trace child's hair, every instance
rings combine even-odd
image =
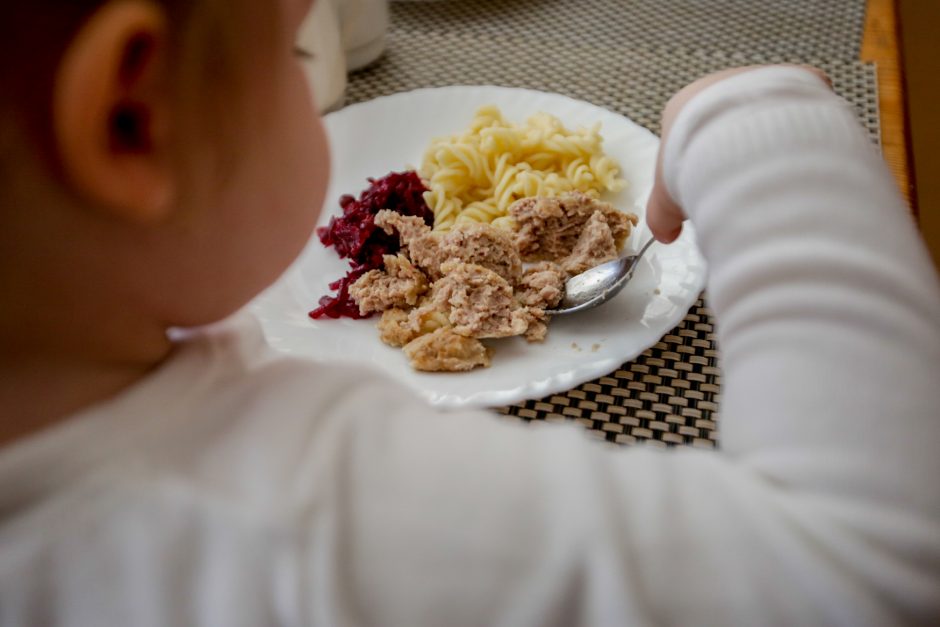
[[[0,21],[0,194],[13,158],[17,160],[25,142],[46,166],[55,169],[51,116],[52,92],[56,70],[69,44],[82,26],[108,0],[14,0],[2,9]],[[241,61],[245,54],[246,42],[251,42],[251,55],[265,57],[266,43],[274,37],[273,20],[273,3],[250,0],[153,0],[166,12],[169,36],[167,58],[169,76],[174,86],[175,105],[199,112],[200,123],[211,125],[224,121],[223,108],[231,106],[233,91],[242,88]],[[139,44],[143,48],[153,43],[142,40]]]

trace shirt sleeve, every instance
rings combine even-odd
[[[940,290],[923,246],[889,175],[845,103],[805,70],[772,68],[748,72],[710,87],[694,98],[678,117],[664,154],[665,181],[694,222],[709,266],[708,290],[717,320],[724,369],[720,451],[605,448],[571,427],[514,425],[481,413],[435,414],[392,385],[363,385],[327,404],[321,447],[332,463],[316,465],[321,480],[330,484],[327,505],[303,510],[303,577],[297,592],[312,622],[370,625],[475,625],[812,624],[871,625],[928,623],[940,614],[940,472],[937,370],[940,362]]]
[[[765,68],[731,78],[701,93],[679,117],[664,154],[664,178],[673,196],[686,207],[709,265],[708,294],[716,315],[725,377],[721,402],[723,451],[775,481],[841,493],[852,484],[854,495],[935,518],[940,510],[940,492],[930,485],[940,470],[932,444],[939,441],[937,370],[940,365],[940,287],[928,253],[886,167],[855,120],[853,109],[815,76],[797,68]]]

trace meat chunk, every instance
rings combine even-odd
[[[489,224],[475,223],[464,223],[457,225],[442,237],[440,243],[440,265],[450,259],[457,259],[466,263],[478,265],[493,271],[512,285],[516,283],[522,274],[522,261],[514,241],[513,234],[506,230],[495,227]]]
[[[402,246],[407,248],[416,241],[430,234],[432,230],[421,217],[409,216],[388,209],[384,209],[376,213],[374,220],[376,226],[383,229],[388,235],[393,235],[397,232]]]
[[[384,270],[371,270],[363,275],[350,286],[348,291],[359,307],[360,313],[364,315],[385,310],[393,307],[414,306],[418,301],[419,297],[428,290],[427,278],[403,255],[384,255]]]
[[[450,372],[470,370],[478,366],[488,367],[490,363],[490,351],[477,339],[457,334],[451,328],[443,327],[431,333],[419,336],[404,346],[403,350],[414,368],[423,371],[445,371]]]
[[[442,254],[440,250],[439,237],[435,235],[429,226],[420,217],[410,216],[387,210],[382,210],[377,213],[374,220],[376,225],[391,235],[397,231],[403,251],[410,259],[412,263],[426,272],[433,279],[438,278]]]
[[[528,323],[528,327],[524,335],[525,339],[531,343],[542,342],[547,335],[548,329],[549,316],[545,315],[544,311],[540,309],[527,309]]]
[[[470,337],[485,338],[505,337],[524,333],[527,327],[524,312],[514,304],[512,288],[508,282],[490,269],[452,259],[442,265],[443,277],[433,284],[431,297],[428,304],[416,311],[428,308],[445,312],[456,333]]]
[[[606,219],[617,249],[621,249],[633,226],[637,224],[638,218],[634,214],[621,212],[609,204],[591,198],[583,194],[575,192],[552,198],[537,197],[521,199],[510,205],[509,213],[518,226],[516,234],[516,244],[524,261],[558,260],[569,256],[576,245],[583,227],[593,214],[600,211]]]
[[[425,298],[419,302],[419,306],[409,312],[409,323],[414,330],[420,335],[432,332],[444,326],[452,326],[445,310],[433,302],[431,298]]]
[[[401,244],[412,261],[435,281],[442,276],[441,265],[449,259],[456,259],[485,267],[495,272],[514,285],[522,273],[521,259],[512,233],[489,224],[471,223],[460,224],[444,234],[434,233],[421,219],[388,211],[381,211],[376,214],[375,224],[390,234],[398,232]]]
[[[561,267],[570,275],[578,274],[597,265],[618,258],[618,248],[606,218],[602,212],[597,211],[587,221],[570,255],[561,262]]]
[[[558,304],[564,295],[564,283],[567,277],[566,272],[556,263],[544,261],[527,268],[516,287],[515,294],[517,300],[522,306],[544,310],[554,307]]]
[[[446,314],[431,307],[420,306],[414,309],[392,308],[384,312],[377,326],[382,340],[386,344],[397,347],[401,347],[421,335],[427,334],[444,327],[452,327]],[[420,305],[427,304],[426,298]]]
[[[375,224],[389,234],[398,234],[402,248],[401,255],[384,257],[385,269],[365,274],[349,289],[363,313],[384,311],[378,326],[383,343],[402,348],[414,369],[425,371],[464,371],[490,364],[491,350],[479,340],[522,335],[530,342],[543,342],[548,331],[549,311],[561,302],[567,277],[616,257],[638,218],[577,192],[556,198],[526,198],[514,204],[504,222],[510,228],[499,228],[490,224],[462,223],[445,233],[434,232],[422,219],[382,210],[375,216]],[[535,262],[523,271],[522,261]]]
[[[419,334],[410,323],[409,314],[407,310],[395,307],[384,311],[377,325],[381,341],[388,345],[395,347],[401,347],[415,339]]]

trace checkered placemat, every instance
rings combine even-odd
[[[875,143],[880,139],[875,67],[856,62],[864,18],[864,0],[543,0],[452,0],[441,2],[392,2],[392,23],[386,54],[374,65],[351,76],[346,100],[347,104],[423,87],[484,84],[527,88],[559,93],[607,108],[657,132],[660,112],[670,96],[693,79],[726,67],[777,62],[811,63],[827,71],[835,88],[854,108]],[[721,373],[712,317],[703,300],[698,301],[682,323],[639,357],[607,375],[562,394],[499,409],[501,413],[527,420],[571,420],[586,425],[595,435],[619,444],[643,440],[655,445],[714,446]]]
[[[529,88],[562,94],[598,105],[621,114],[658,133],[659,117],[663,107],[674,93],[697,78],[721,69],[743,65],[787,62],[812,64],[826,71],[832,80],[836,91],[854,105],[860,120],[870,131],[874,141],[879,137],[877,85],[874,67],[868,64],[821,58],[801,58],[779,55],[691,52],[682,53],[607,46],[574,42],[548,42],[538,43],[453,33],[428,33],[420,36],[395,30],[388,36],[389,48],[380,62],[351,76],[345,102],[353,103],[412,89],[453,85],[492,85]]]
[[[434,3],[392,2],[395,31],[415,35],[460,33],[473,37],[490,37],[527,43],[565,44],[586,42],[605,47],[718,51],[811,58],[854,60],[858,58],[864,24],[865,0],[451,0]]]

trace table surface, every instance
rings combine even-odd
[[[910,166],[903,74],[900,40],[897,16],[897,0],[868,0],[864,34],[860,54],[860,60],[877,64],[878,88],[883,154],[908,204],[913,206],[914,192]]]

